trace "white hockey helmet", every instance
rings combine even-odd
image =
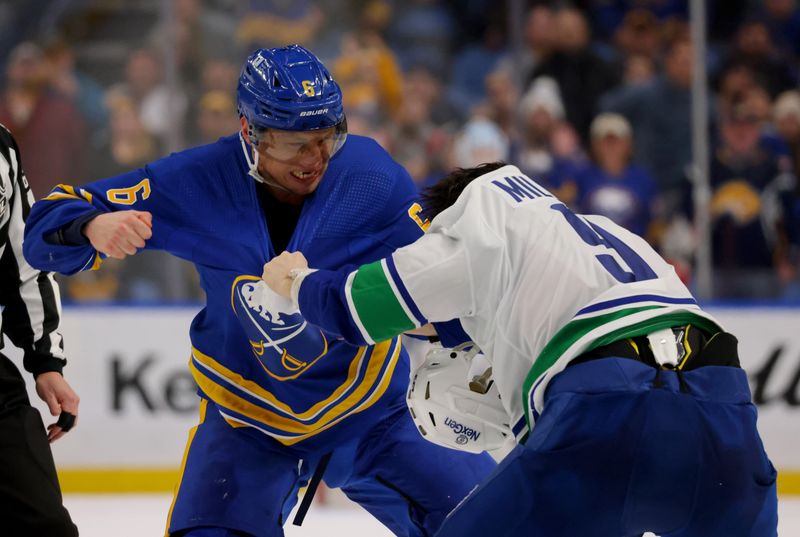
[[[467,352],[462,346],[453,349],[437,348],[428,352],[424,362],[413,375],[407,394],[407,402],[414,422],[425,439],[441,446],[474,453],[501,448],[511,435],[507,414],[500,400],[500,395],[493,381],[489,380],[484,393],[470,389],[468,379],[472,359],[480,350],[472,343]]]

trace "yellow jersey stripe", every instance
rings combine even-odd
[[[327,398],[315,404],[308,410],[298,413],[287,404],[279,400],[271,393],[258,384],[230,370],[209,356],[202,353],[193,347],[193,355],[196,360],[211,370],[218,376],[248,393],[253,397],[261,400],[278,410],[290,415],[294,418],[303,421],[307,421],[316,417],[319,412],[327,405],[336,401],[346,391],[353,387],[357,381],[359,372],[368,347],[360,347],[350,364],[346,380]]]
[[[333,426],[348,417],[367,409],[375,403],[385,392],[390,382],[400,354],[400,345],[397,345],[395,351],[391,356],[390,361],[378,386],[366,400],[356,407],[353,411],[342,414],[337,418],[324,425],[317,430],[300,436],[290,437],[279,435],[269,431],[255,424],[249,423],[228,415],[222,410],[219,410],[225,420],[230,424],[236,423],[240,427],[248,426],[257,429],[273,438],[284,445],[293,445],[305,439],[320,433]]]
[[[188,439],[179,471],[179,478],[174,490],[173,500],[170,506],[167,519],[167,523],[165,531],[165,537],[169,537],[169,529],[173,512],[182,481],[189,452],[198,428],[204,423],[206,415],[207,405],[207,400],[201,399],[199,414],[200,418],[199,423],[190,430]]]
[[[61,192],[53,192],[42,199],[47,200],[73,199],[77,199],[83,201],[86,200],[79,196],[65,193]]]
[[[279,432],[293,433],[306,437],[319,432],[337,419],[353,413],[353,407],[361,408],[365,397],[369,395],[366,401],[374,401],[376,391],[383,393],[392,375],[385,375],[389,369],[393,370],[400,352],[401,344],[390,340],[375,346],[371,354],[364,377],[355,390],[322,415],[318,420],[310,424],[302,423],[295,418],[282,416],[245,399],[206,376],[190,361],[190,369],[199,386],[209,397],[223,408],[227,408],[245,417],[278,430],[274,432],[268,432],[271,436],[280,437]],[[393,346],[393,353],[389,356]],[[380,375],[383,369],[384,375]]]

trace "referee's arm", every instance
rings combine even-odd
[[[19,151],[15,141],[9,132],[0,125],[0,183],[5,190],[6,206],[0,214],[0,303],[4,308],[2,312],[2,332],[10,338],[13,343],[24,351],[24,368],[35,376],[47,372],[61,372],[66,362],[63,349],[63,341],[59,331],[61,311],[58,287],[50,272],[42,272],[31,267],[23,257],[22,248],[24,224],[33,202],[33,196],[22,169]]]

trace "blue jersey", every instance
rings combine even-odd
[[[61,184],[32,208],[26,231],[24,253],[34,267],[69,274],[100,267],[103,257],[89,244],[70,246],[53,243],[52,234],[92,211],[142,210],[153,213],[152,237],[145,247],[164,250],[194,263],[207,297],[206,307],[194,318],[189,332],[193,349],[189,365],[203,397],[214,401],[225,419],[234,426],[254,426],[284,444],[309,449],[353,435],[353,427],[364,430],[364,420],[380,420],[380,402],[405,391],[408,364],[398,338],[368,346],[351,345],[305,322],[301,315],[273,315],[257,306],[263,264],[277,254],[273,249],[254,181],[248,174],[248,158],[242,138],[236,134],[209,145],[175,153],[135,171],[78,188]],[[415,188],[409,175],[372,139],[352,135],[332,160],[316,192],[307,197],[287,250],[303,252],[313,266],[334,269],[376,260],[423,235]],[[363,420],[346,419],[358,413]]]

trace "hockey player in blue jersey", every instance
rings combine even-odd
[[[469,340],[483,351],[492,367],[467,386],[467,374],[459,374],[459,352],[438,354],[415,374],[408,399],[415,401],[420,390],[428,402],[446,396],[443,404],[427,406],[434,415],[423,424],[429,437],[446,442],[456,428],[455,444],[470,445],[478,433],[510,429],[520,443],[498,467],[444,522],[438,537],[638,537],[649,531],[664,537],[775,537],[777,524],[776,474],[762,446],[745,371],[739,365],[736,337],[726,332],[712,316],[701,309],[671,268],[644,240],[601,216],[577,215],[518,168],[495,163],[452,173],[422,195],[431,226],[423,237],[382,260],[351,269],[319,270],[300,253],[284,253],[265,264],[263,278],[285,303],[278,309],[299,312],[310,322],[356,343],[376,342],[423,325],[459,318]]]
[[[190,328],[192,349],[189,367],[200,389],[200,423],[190,432],[180,481],[168,519],[169,536],[279,536],[300,487],[322,471],[327,485],[340,488],[398,536],[432,535],[452,508],[495,466],[489,455],[470,455],[434,446],[419,436],[403,401],[408,378],[407,356],[398,338],[367,346],[352,345],[305,322],[300,315],[279,314],[259,306],[268,289],[260,278],[263,263],[286,249],[301,251],[318,266],[332,268],[375,260],[421,236],[424,225],[413,184],[407,173],[372,139],[347,134],[340,89],[320,61],[306,49],[298,46],[257,50],[245,62],[236,91],[242,130],[215,143],[176,153],[132,172],[79,187],[60,185],[30,211],[24,245],[25,256],[37,268],[70,274],[99,267],[106,256],[123,259],[143,248],[162,249],[196,264],[208,300]]]

